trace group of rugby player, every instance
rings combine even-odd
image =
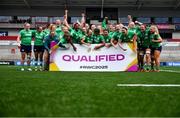
[[[50,53],[54,51],[59,47],[66,49],[70,49],[64,44],[70,44],[75,52],[77,49],[74,44],[77,44],[89,46],[92,44],[97,44],[93,50],[97,50],[104,46],[108,48],[112,46],[112,47],[117,48],[118,45],[122,51],[126,51],[126,49],[122,47],[122,43],[133,43],[133,51],[137,51],[138,67],[139,67],[138,71],[159,71],[160,61],[160,55],[162,47],[161,45],[162,39],[160,35],[156,26],[155,25],[147,26],[137,21],[133,22],[131,17],[129,14],[128,17],[129,22],[128,26],[124,26],[124,25],[120,23],[115,25],[109,23],[107,17],[105,17],[101,25],[97,26],[93,24],[91,26],[85,22],[85,15],[83,12],[81,22],[76,22],[72,27],[68,24],[67,19],[68,12],[69,11],[65,10],[64,21],[56,20],[56,24],[50,24],[45,28],[39,25],[36,30],[30,30],[30,23],[24,23],[24,29],[20,31],[17,41],[21,52],[21,63],[22,67],[21,70],[24,71],[24,65],[26,55],[27,59],[28,70],[31,71],[33,70],[30,67],[31,57],[31,53],[32,45],[31,47],[32,38],[34,41],[34,48],[33,48],[35,60],[35,70],[49,70],[49,59]],[[51,43],[53,40],[57,44],[51,48]],[[37,65],[39,61],[39,66]]]

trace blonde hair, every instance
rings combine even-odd
[[[155,25],[151,25],[153,26],[149,27],[154,29],[156,34],[159,34],[159,31],[157,26]]]

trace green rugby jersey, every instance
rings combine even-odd
[[[128,30],[127,34],[122,33],[120,37],[120,41],[123,42],[132,42],[133,40],[133,38],[135,34],[133,31],[130,31]]]
[[[21,30],[19,34],[21,36],[21,40],[20,38],[21,42],[22,45],[27,45],[27,46],[31,45],[32,37],[33,30],[32,32],[32,30],[28,30],[22,29],[24,30]]]
[[[162,37],[158,34],[153,34],[155,33],[151,34],[150,33],[150,37],[151,45],[150,43],[151,47],[156,48],[160,47],[162,44],[161,42],[152,42],[152,40],[157,40]]]
[[[36,31],[34,33],[35,42],[34,40],[34,45],[39,46],[43,46],[44,44],[43,45],[43,41],[45,37],[45,36],[44,32],[40,32]]]
[[[93,44],[99,44],[105,41],[104,40],[104,39],[102,35],[93,35],[92,38]]]

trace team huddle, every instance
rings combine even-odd
[[[45,27],[41,26],[37,26],[36,30],[31,30],[30,27],[31,27],[29,23],[24,23],[24,29],[20,31],[18,38],[17,39],[19,49],[20,47],[21,57],[21,63],[22,67],[21,70],[24,71],[24,62],[27,55],[27,59],[28,71],[32,71],[31,67],[30,69],[31,57],[32,48],[31,43],[34,39],[34,46],[33,48],[35,60],[35,70],[42,70],[49,71],[49,57],[52,52],[59,48],[70,49],[64,44],[70,44],[70,45],[74,51],[78,50],[74,44],[85,45],[88,47],[92,44],[96,44],[93,50],[97,50],[103,47],[108,47],[106,48],[112,47],[117,48],[118,45],[122,51],[127,51],[122,45],[122,43],[133,43],[133,51],[137,52],[138,66],[138,71],[159,71],[160,61],[160,55],[162,47],[161,45],[162,39],[159,34],[158,29],[155,25],[147,26],[137,21],[133,22],[131,17],[129,14],[128,17],[129,22],[128,26],[124,26],[124,25],[120,23],[115,25],[108,22],[108,18],[105,17],[101,25],[87,24],[85,20],[85,14],[82,14],[81,22],[76,22],[71,27],[67,21],[68,10],[65,10],[64,21],[56,20],[56,24],[49,24]],[[53,40],[57,44],[51,48],[51,43]]]

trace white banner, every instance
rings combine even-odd
[[[76,53],[70,45],[70,48],[67,50],[59,49],[54,52],[51,54],[50,63],[50,71],[137,71],[137,54],[132,49],[132,44],[130,43],[126,44],[121,45],[126,49],[128,50],[124,51],[117,46],[117,48],[111,47],[110,48],[104,47],[98,50],[94,50],[94,48],[96,45],[97,44],[93,44],[89,47],[84,45],[75,44],[75,45],[77,49]]]

